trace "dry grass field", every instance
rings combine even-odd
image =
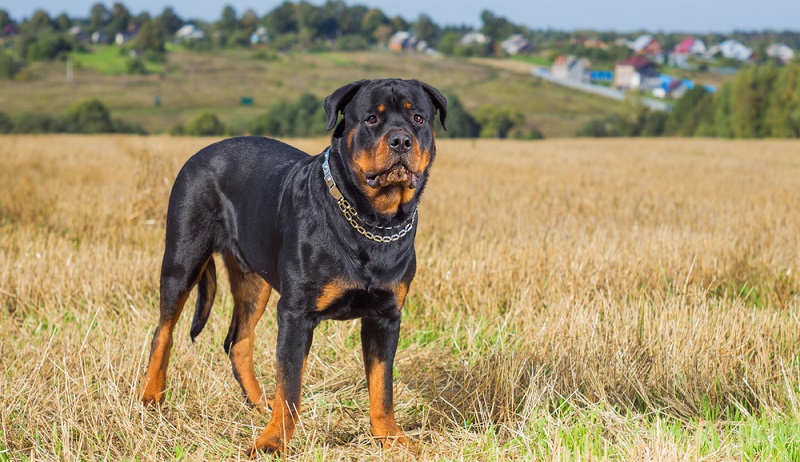
[[[399,423],[417,442],[416,452],[382,451],[370,439],[358,322],[325,322],[317,328],[306,374],[302,420],[287,456],[288,460],[606,460],[800,460],[800,143],[776,141],[733,142],[717,140],[641,140],[443,141],[422,205],[417,245],[419,268],[406,305],[396,367],[396,404]],[[171,182],[184,160],[212,139],[99,136],[5,136],[0,145],[0,460],[219,460],[240,458],[268,420],[244,404],[222,346],[233,304],[224,275],[209,324],[194,345],[189,339],[189,314],[178,324],[164,409],[146,410],[137,401],[157,313],[157,284],[167,200]],[[274,390],[275,296],[257,330],[256,373],[269,394]],[[314,153],[322,151],[326,140],[291,140],[293,144]]]

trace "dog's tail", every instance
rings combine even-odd
[[[201,275],[197,285],[198,293],[195,311],[190,332],[191,339],[193,342],[203,329],[207,322],[213,305],[217,287],[215,262],[213,256],[210,258]]]

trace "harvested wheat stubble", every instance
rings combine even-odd
[[[800,458],[799,363],[800,142],[659,139],[655,140],[442,141],[420,212],[418,272],[406,306],[397,364],[396,397],[399,423],[421,444],[416,455],[382,453],[370,440],[358,322],[326,322],[317,329],[308,366],[302,421],[287,457],[347,460],[372,457],[438,459],[621,459],[658,460],[759,458],[763,460]],[[163,246],[164,219],[171,181],[186,158],[213,140],[188,138],[104,136],[3,136],[0,140],[0,369],[1,458],[46,460],[107,459],[240,458],[267,419],[246,407],[221,347],[233,307],[225,275],[206,331],[191,344],[188,315],[178,325],[165,406],[159,413],[141,408],[137,396],[157,315],[158,270]],[[274,299],[257,330],[256,373],[269,394],[274,390]],[[325,148],[325,140],[291,140],[292,144],[315,154]]]

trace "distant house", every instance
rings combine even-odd
[[[673,48],[673,53],[683,55],[692,55],[699,56],[703,55],[707,52],[707,48],[705,44],[702,40],[695,37],[686,37],[677,45]]]
[[[201,40],[206,37],[205,33],[194,24],[186,24],[176,31],[175,37],[177,41],[184,41]]]
[[[91,35],[87,32],[80,26],[74,26],[69,29],[69,34],[78,41],[82,43],[87,44],[91,42]]]
[[[673,49],[669,56],[669,64],[673,66],[685,69],[689,67],[689,58],[695,56],[704,56],[707,52],[707,47],[703,41],[694,37],[686,37],[677,45]]]
[[[795,56],[794,50],[787,45],[783,43],[774,43],[769,45],[766,51],[767,56],[777,59],[784,64],[792,60]]]
[[[127,30],[117,33],[115,37],[115,43],[120,46],[128,42],[135,40],[138,35],[139,30],[138,26],[130,26]]]
[[[608,45],[606,43],[601,40],[597,39],[588,39],[584,41],[583,46],[586,48],[595,48],[599,49],[606,50],[608,49]]]
[[[466,34],[459,39],[459,44],[466,46],[477,44],[487,44],[490,40],[487,36],[480,32],[476,31],[473,31]]]
[[[413,50],[415,49],[419,41],[418,37],[410,31],[398,31],[391,36],[389,40],[389,49],[394,51]]]
[[[691,80],[678,78],[664,74],[658,76],[660,84],[652,90],[653,96],[660,98],[680,98],[690,89],[694,88],[695,84]]]
[[[269,38],[268,37],[268,33],[267,28],[263,26],[259,26],[250,36],[250,43],[254,45],[259,44],[267,43]]]
[[[713,55],[717,52],[721,53],[723,57],[737,60],[745,62],[750,60],[753,55],[753,50],[736,40],[730,39],[722,42],[717,46],[709,48],[709,54]]]
[[[531,42],[521,34],[513,34],[500,44],[501,48],[509,55],[516,55],[525,52],[534,51]]]
[[[663,52],[660,43],[652,35],[644,34],[638,37],[628,45],[636,54],[651,56],[659,55]]]
[[[615,71],[614,87],[621,90],[654,88],[660,83],[656,69],[656,64],[650,60],[640,55],[635,55],[630,58],[616,64]]]
[[[13,23],[10,23],[3,27],[1,32],[0,30],[0,36],[5,37],[10,37],[15,36],[19,34],[19,31],[17,25]]]
[[[587,78],[587,72],[591,66],[590,61],[585,58],[581,58],[571,55],[562,55],[557,57],[551,69],[552,75],[558,78],[576,81],[585,81]]]
[[[104,32],[100,31],[96,31],[91,34],[91,43],[96,44],[110,44],[112,41],[112,37],[108,34]]]

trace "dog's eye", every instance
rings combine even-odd
[[[374,115],[370,115],[366,120],[367,125],[375,125],[378,121],[377,117]]]
[[[418,124],[422,124],[424,122],[424,118],[420,115],[419,114],[415,114],[413,117],[414,122]]]

